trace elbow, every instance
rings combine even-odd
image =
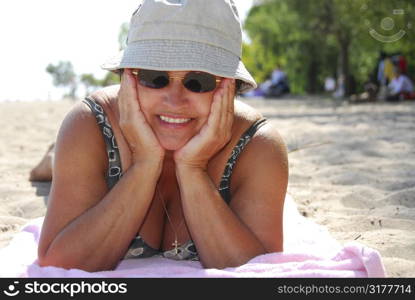
[[[66,263],[62,256],[56,255],[51,254],[46,251],[41,251],[39,248],[38,253],[38,255],[37,262],[40,267],[56,267],[58,268],[69,269],[77,267],[74,265],[69,264],[67,260]]]
[[[38,247],[38,253],[37,262],[40,267],[54,267],[65,268],[64,264],[62,262],[62,258],[61,260],[59,256],[53,254],[49,246],[45,246],[44,244],[40,243]]]
[[[92,272],[107,271],[112,270],[112,268],[101,267],[74,262],[68,261],[66,261],[60,258],[42,257],[38,257],[38,258],[37,262],[40,267],[52,267],[59,268],[67,270],[74,269],[76,269],[88,272]]]
[[[47,254],[47,250],[43,249],[45,248],[40,245],[42,244],[39,244],[37,254],[37,263],[40,267],[44,267],[51,266],[49,258]]]
[[[37,264],[41,267],[53,267],[65,269],[80,269],[85,270],[79,260],[73,260],[77,255],[71,255],[68,257],[69,252],[65,254],[65,252],[62,248],[58,249],[50,245],[42,244],[42,241],[38,247],[38,251]]]
[[[55,267],[59,268],[70,269],[71,267],[64,264],[62,263],[64,262],[59,261],[59,259],[51,257],[47,255],[38,255],[38,257],[37,262],[40,267]]]
[[[38,253],[37,264],[41,267],[53,267],[65,269],[65,270],[76,269],[82,270],[88,272],[92,272],[107,271],[114,270],[118,264],[118,262],[109,266],[108,262],[103,264],[93,260],[88,260],[84,261],[78,260],[74,260],[72,255],[71,258],[63,257],[62,255],[44,254]]]

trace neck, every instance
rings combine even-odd
[[[172,182],[176,181],[175,167],[175,163],[173,157],[173,152],[171,151],[166,151],[163,163],[163,167],[162,172],[159,179],[159,185],[162,187],[166,187],[170,186]]]
[[[166,150],[165,153],[164,159],[164,163],[167,163],[175,165],[174,164],[174,151],[170,150]]]

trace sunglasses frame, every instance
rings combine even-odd
[[[180,80],[185,88],[192,93],[201,94],[214,91],[217,87],[218,83],[219,83],[223,80],[222,79],[218,79],[216,76],[205,72],[199,71],[191,71],[187,72],[184,76],[170,76],[168,72],[169,71],[150,70],[147,71],[152,71],[165,72],[167,75],[168,80],[169,78],[169,82],[166,86],[159,88],[151,88],[154,89],[162,89],[168,86],[169,85],[171,80],[176,79]],[[214,77],[215,77],[216,87],[212,91],[200,92],[196,92],[189,89],[184,85],[183,81],[189,73],[202,73],[210,75]],[[132,70],[132,74],[134,74],[139,80],[139,71],[141,70]],[[143,85],[146,87],[148,86]],[[147,87],[150,88],[152,87]]]

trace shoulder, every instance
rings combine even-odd
[[[285,150],[285,144],[279,132],[277,127],[271,122],[268,119],[265,124],[256,132],[249,144],[251,145],[250,148],[253,148],[248,152],[256,152],[255,149],[258,150],[258,148],[263,149],[263,147],[270,147],[275,150],[275,146],[276,147],[281,150]],[[264,119],[264,116],[259,111],[245,103],[240,101],[235,101],[235,117],[236,127],[240,128],[239,133],[243,132],[251,126],[252,124],[261,119]]]
[[[96,118],[89,107],[84,101],[80,101],[75,104],[67,114],[64,119],[61,125],[58,138],[63,136],[64,137],[70,137],[75,134],[81,137],[85,135],[89,135],[92,133],[96,133],[98,128]]]
[[[263,152],[267,152],[266,150],[270,151],[270,154],[286,154],[286,146],[284,141],[276,125],[275,125],[268,119],[265,124],[259,129],[253,137],[250,143],[251,145],[251,152],[256,152],[260,151]]]
[[[234,172],[232,182],[232,190],[236,190],[247,184],[251,185],[252,182],[265,179],[273,176],[278,178],[282,189],[287,184],[288,178],[288,155],[286,145],[275,123],[267,120],[256,132],[243,150],[234,168]],[[243,128],[247,129],[256,121],[264,118],[262,114],[245,104],[245,106],[238,114],[237,118],[239,123],[244,124]]]
[[[263,126],[259,128],[250,141],[245,147],[236,166],[235,171],[238,174],[251,174],[254,170],[258,173],[269,174],[278,172],[278,175],[285,177],[288,172],[288,158],[287,149],[284,141],[275,125],[268,121]],[[246,175],[240,178],[247,179]],[[239,183],[243,183],[242,179]]]
[[[95,116],[86,104],[81,101],[74,105],[65,117],[59,130],[56,145],[54,167],[54,177],[61,175],[72,168],[80,170],[84,167],[92,169],[92,164],[97,162],[97,158],[104,163],[100,167],[101,171],[105,166],[105,159],[106,155],[105,148],[105,144]]]
[[[91,112],[90,108],[82,101],[80,101],[75,104],[67,114],[64,119],[60,127],[58,139],[64,137],[71,136],[76,133],[76,134],[80,134],[87,133],[84,127],[91,128],[91,129],[95,127],[96,121],[95,116]]]
[[[252,155],[256,155],[259,153],[264,154],[268,153],[269,155],[286,156],[286,146],[275,124],[267,120],[264,125],[260,127],[246,147],[246,152],[244,149],[245,156]],[[256,109],[238,100],[235,104],[235,125],[238,129],[236,135],[241,134],[257,121],[265,117]]]
[[[99,128],[96,115],[91,109],[90,105],[83,100],[76,103],[65,117],[61,125],[60,131],[60,135],[64,137],[77,135],[79,142],[81,142],[83,138],[98,140],[102,141],[102,134]],[[102,109],[106,117],[110,112],[111,114],[113,100],[117,98],[119,86],[113,86],[101,89],[87,96],[91,100],[96,103],[99,111]]]
[[[88,97],[92,99],[101,105],[104,106],[110,105],[111,103],[115,102],[118,97],[120,86],[118,83],[117,85],[113,85],[102,88],[90,94]]]

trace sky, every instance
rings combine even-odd
[[[76,74],[92,73],[99,78],[103,78],[106,72],[100,69],[100,65],[110,57],[117,53],[119,47],[118,36],[121,24],[129,21],[131,15],[138,6],[139,1],[135,0],[14,0],[10,1],[0,1],[0,36],[1,40],[0,55],[1,66],[0,77],[0,101],[60,100],[63,90],[53,87],[52,78],[45,70],[49,63],[55,64],[61,61],[71,61]],[[252,4],[252,0],[235,0],[240,16],[243,21]]]

